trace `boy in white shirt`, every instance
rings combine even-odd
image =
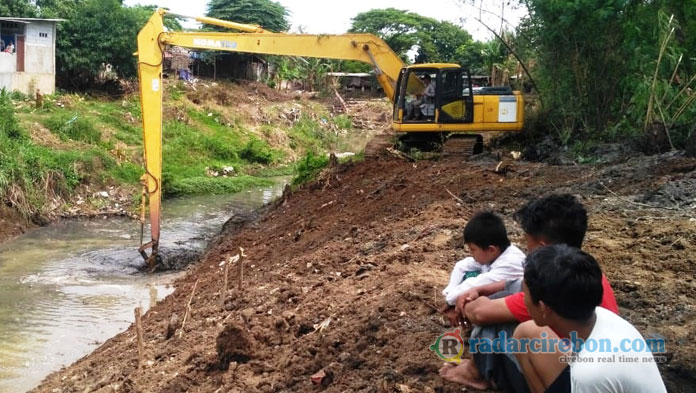
[[[545,341],[549,350],[539,351],[539,346],[532,347],[533,340],[528,340],[529,346],[516,355],[532,393],[666,393],[666,389],[654,360],[650,347],[638,331],[628,322],[616,314],[599,306],[603,296],[602,273],[598,264],[592,256],[580,250],[564,245],[554,245],[537,249],[528,256],[525,267],[523,290],[525,294],[525,305],[533,320],[520,324],[515,331],[514,338],[530,336],[518,331],[547,326],[566,342],[553,342],[542,335],[538,343]],[[557,353],[551,346],[556,346],[563,355],[559,357]]]
[[[464,242],[470,250],[471,256],[457,262],[451,274],[449,283],[443,291],[446,303],[442,311],[447,317],[453,326],[459,325],[458,314],[453,310],[457,297],[471,288],[489,284],[503,280],[517,279],[523,276],[525,255],[520,249],[510,243],[503,220],[492,212],[480,212],[472,217],[464,228]]]

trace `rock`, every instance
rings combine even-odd
[[[684,250],[685,248],[684,242],[682,239],[677,239],[673,244],[672,242],[671,247],[676,250]]]
[[[245,322],[248,323],[251,318],[255,313],[255,310],[252,308],[247,308],[243,310],[240,313]]]
[[[335,374],[336,367],[336,363],[331,363],[331,364],[323,368],[315,374],[311,376],[311,380],[315,385],[319,385],[323,387],[327,387],[333,382]]]
[[[650,124],[643,138],[643,152],[649,155],[667,152],[671,149],[670,143],[668,137],[667,131],[664,124],[658,121],[655,121]]]
[[[318,372],[314,374],[310,377],[312,382],[313,383],[317,385],[321,384],[322,380],[326,377],[326,374],[323,369]]]
[[[686,142],[685,151],[687,157],[696,157],[696,129],[693,129],[690,136],[688,138]]]
[[[382,322],[378,316],[374,314],[368,318],[367,325],[367,330],[370,331],[377,331],[381,328],[382,324]]]
[[[167,339],[171,338],[179,327],[180,323],[178,314],[174,313],[173,313],[170,318],[166,331],[166,339]]]

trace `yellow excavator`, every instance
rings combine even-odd
[[[142,237],[139,252],[152,268],[156,263],[159,250],[161,199],[162,151],[163,59],[166,46],[178,46],[192,49],[361,61],[372,66],[376,77],[385,94],[393,103],[393,129],[408,145],[439,144],[444,154],[472,154],[482,146],[481,132],[496,131],[521,131],[523,124],[523,98],[521,94],[508,88],[474,88],[469,72],[458,64],[436,63],[406,66],[383,40],[371,34],[312,35],[270,32],[257,25],[243,24],[206,17],[189,17],[158,8],[138,34],[138,68],[143,127],[145,173],[141,179],[143,186],[143,196],[141,206],[141,228],[145,227],[146,203],[149,207],[151,240],[144,244]],[[190,32],[166,31],[162,18],[167,14],[184,18],[191,18],[201,23],[236,30],[243,33],[202,31]]]

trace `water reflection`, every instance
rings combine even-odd
[[[173,280],[175,273],[147,275],[137,273],[143,262],[136,250],[141,231],[136,222],[127,219],[112,218],[77,221],[68,221],[31,231],[23,236],[0,246],[0,392],[23,392],[37,385],[47,374],[73,362],[93,350],[107,339],[128,327],[134,318],[133,309],[139,305],[145,311],[174,290],[166,284]],[[271,201],[282,193],[286,179],[280,179],[275,185],[230,195],[189,197],[165,201],[163,211],[162,250],[189,249],[200,250],[230,216],[257,208]]]

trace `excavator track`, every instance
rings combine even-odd
[[[371,157],[376,157],[384,155],[384,154],[388,148],[393,147],[394,144],[393,139],[393,135],[387,134],[381,134],[374,137],[368,142],[365,148],[364,153],[366,158]]]
[[[478,153],[482,150],[483,144],[482,137],[479,135],[471,135],[453,134],[446,139],[442,146],[442,156],[457,156],[466,158]]]

